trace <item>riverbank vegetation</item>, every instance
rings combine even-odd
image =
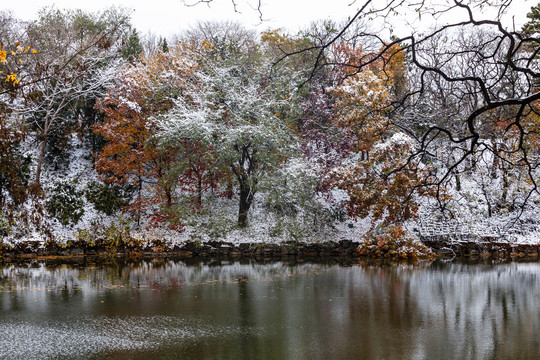
[[[365,241],[357,251],[368,256],[413,258],[432,255],[417,239],[438,236],[451,240],[496,238],[503,241],[538,241],[539,118],[537,14],[531,11],[530,22],[519,32],[496,27],[499,19],[481,25],[471,18],[459,26],[449,26],[421,36],[382,38],[371,33],[370,22],[362,15],[342,24],[323,21],[295,34],[279,28],[257,32],[235,23],[202,23],[187,32],[169,38],[142,36],[131,26],[128,13],[115,7],[98,13],[47,8],[31,23],[16,19],[8,12],[0,12],[0,236],[4,249],[30,241],[61,246],[76,243],[114,248],[121,243],[136,248],[144,241],[173,245],[188,242],[319,242],[327,239]]]

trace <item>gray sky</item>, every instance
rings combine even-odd
[[[215,0],[210,7],[204,4],[191,7],[185,6],[182,0],[117,0],[113,2],[109,0],[21,0],[8,2],[8,10],[12,10],[16,16],[25,20],[35,19],[37,11],[42,7],[54,5],[59,9],[70,8],[80,8],[92,11],[101,10],[113,4],[133,9],[132,22],[142,35],[151,32],[157,35],[168,36],[182,31],[202,20],[225,20],[230,19],[240,21],[248,27],[263,30],[270,28],[284,28],[293,33],[300,29],[306,27],[312,20],[327,19],[341,20],[353,15],[362,1],[344,0],[262,0],[262,10],[265,21],[260,23],[258,14],[250,5],[256,4],[257,0],[236,0],[240,13],[235,13],[231,0]],[[526,21],[526,14],[539,0],[514,0],[514,4],[511,10],[517,29]],[[425,26],[435,20],[423,18],[419,26]],[[404,21],[403,16],[395,22]],[[397,24],[395,28],[400,29],[402,25]],[[511,22],[511,15],[506,18]],[[410,14],[409,19],[415,15]],[[384,1],[376,0],[376,3]],[[191,2],[196,0],[185,0]]]
[[[20,0],[9,2],[8,9],[13,11],[17,17],[27,20],[35,18],[38,10],[45,6],[55,5],[58,9],[71,8],[80,8],[92,11],[101,10],[113,4],[133,9],[132,22],[139,31],[144,34],[150,31],[158,35],[169,35],[177,33],[202,20],[225,20],[230,19],[240,21],[248,27],[255,27],[262,30],[269,28],[283,27],[295,31],[302,27],[307,26],[312,20],[329,18],[336,19],[341,19],[346,17],[357,9],[348,5],[352,0],[333,0],[330,6],[330,1],[318,0],[263,0],[264,21],[261,25],[257,12],[249,6],[253,1],[238,0],[238,9],[241,13],[235,13],[231,0],[215,0],[210,7],[204,4],[190,7],[184,5],[182,0],[118,0],[114,1],[100,0],[81,1],[77,0]]]

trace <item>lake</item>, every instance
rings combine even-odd
[[[527,263],[487,261],[476,263],[443,261],[394,265],[359,261],[346,264],[333,263],[257,262],[253,260],[231,261],[160,259],[134,261],[116,260],[100,262],[87,258],[68,262],[44,261],[0,265],[0,359],[374,359],[540,359],[540,262]]]

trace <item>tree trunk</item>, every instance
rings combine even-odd
[[[232,199],[234,192],[233,186],[233,182],[232,178],[229,178],[227,183],[226,192],[226,196],[228,199]]]
[[[460,175],[456,173],[455,175],[456,185],[456,191],[461,191],[461,184]]]
[[[139,229],[140,225],[141,218],[142,210],[141,212],[142,204],[142,176],[140,175],[138,175],[138,200],[138,206],[136,214],[137,220],[137,226]]]
[[[40,179],[42,168],[43,161],[46,147],[47,139],[47,134],[44,134],[44,138],[42,142],[38,159],[35,182],[36,184],[40,185]]]
[[[203,190],[202,185],[202,177],[200,173],[198,177],[198,181],[197,185],[198,187],[197,192],[198,190],[197,199],[197,204],[199,208],[202,208],[202,194]]]
[[[501,197],[501,202],[504,207],[507,203],[509,185],[509,181],[507,173],[503,167],[502,175],[503,183],[503,189]]]
[[[248,224],[248,213],[253,201],[253,188],[244,182],[240,184],[240,200],[239,204],[238,223],[238,227],[246,227]]]
[[[241,154],[241,158],[239,159],[237,168],[234,164],[231,164],[232,172],[236,175],[239,185],[239,193],[240,199],[239,203],[238,226],[242,228],[247,226],[248,222],[248,213],[253,201],[257,180],[253,177],[254,171],[257,166],[255,156],[257,150],[252,148],[250,144],[245,144],[241,146],[235,145],[235,150]]]
[[[488,217],[491,218],[493,213],[492,208],[491,202],[487,191],[486,186],[484,182],[482,182],[482,184],[481,188],[488,208]]]
[[[499,167],[498,151],[497,144],[497,143],[493,141],[493,161],[491,169],[491,175],[492,179],[496,179],[497,177],[497,171]]]
[[[167,207],[171,208],[170,207],[172,206],[172,193],[170,187],[165,187],[165,193],[166,195]]]
[[[3,191],[4,187],[7,187],[7,185],[4,180],[3,177],[0,176],[0,213],[1,213],[4,207],[4,200]]]

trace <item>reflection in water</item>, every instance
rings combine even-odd
[[[362,264],[347,266],[340,265],[239,262],[212,264],[157,260],[132,263],[51,265],[42,263],[2,266],[0,273],[0,358],[40,359],[49,357],[139,359],[155,358],[214,359],[463,359],[538,358],[540,353],[540,311],[536,300],[540,298],[540,263],[475,264],[443,263],[386,267]]]

